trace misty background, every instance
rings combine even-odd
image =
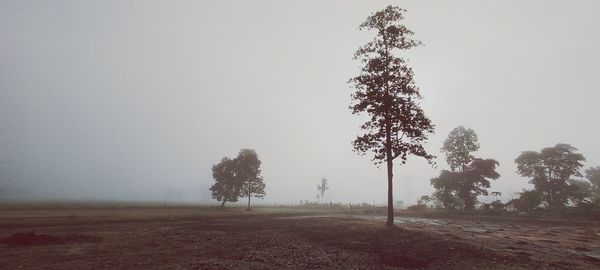
[[[499,160],[501,177],[488,190],[503,192],[505,200],[530,185],[515,173],[514,159],[524,150],[538,150],[560,142],[574,145],[587,159],[584,168],[600,165],[600,143],[598,139],[600,38],[597,1],[280,1],[5,1],[0,2],[0,183],[4,188],[0,197],[15,199],[121,200],[210,202],[211,166],[225,156],[234,157],[241,148],[254,148],[260,156],[267,194],[262,203],[296,203],[301,200],[316,200],[316,186],[324,176],[330,184],[325,201],[383,203],[386,198],[386,171],[373,166],[370,155],[359,157],[350,146],[364,119],[349,113],[351,91],[346,81],[359,72],[359,63],[351,58],[358,47],[375,35],[357,29],[369,14],[392,3],[408,10],[404,22],[426,45],[406,53],[423,96],[422,107],[437,127],[425,148],[438,157],[436,169],[421,159],[410,159],[407,165],[394,167],[395,198],[412,204],[422,195],[431,194],[430,180],[448,165],[439,150],[449,132],[459,124],[476,130],[482,148],[474,156]]]

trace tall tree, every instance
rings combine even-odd
[[[576,152],[576,148],[568,144],[557,144],[553,147],[543,148],[540,152],[532,151],[524,151],[514,160],[517,164],[517,173],[522,176],[530,178],[530,183],[534,185],[535,190],[541,193],[544,201],[551,209],[558,210],[563,209],[573,191],[568,181],[572,176],[582,176],[580,170],[586,158],[581,154]]]
[[[434,157],[426,152],[423,146],[429,134],[433,133],[434,126],[430,120],[425,114],[417,101],[421,98],[419,91],[413,80],[414,74],[404,58],[397,55],[397,53],[420,45],[420,42],[411,38],[414,33],[399,22],[404,19],[403,14],[406,10],[397,7],[389,6],[368,16],[365,22],[360,25],[359,29],[374,30],[377,34],[372,41],[360,47],[354,55],[354,59],[359,60],[363,66],[358,76],[351,78],[349,82],[356,90],[352,95],[353,103],[350,107],[353,114],[367,113],[370,119],[360,127],[366,132],[354,140],[353,145],[355,150],[362,154],[371,151],[375,154],[373,160],[377,165],[386,162],[387,166],[388,190],[388,210],[387,225],[393,225],[394,220],[393,203],[393,160],[399,158],[405,163],[409,155],[421,156],[431,163]]]
[[[491,188],[490,180],[497,180],[500,176],[495,170],[499,163],[493,159],[486,159],[474,158],[462,173],[465,177],[461,177],[458,186],[458,195],[463,201],[465,210],[474,210],[477,197],[481,195],[488,196],[487,188]]]
[[[460,126],[454,129],[450,132],[448,138],[444,142],[441,151],[446,154],[446,159],[452,171],[463,171],[466,167],[474,158],[471,154],[479,149],[478,137],[474,130]]]
[[[319,196],[318,194],[317,196],[320,201],[324,198],[325,193],[329,188],[328,184],[328,180],[326,178],[322,178],[321,181],[321,185],[317,185],[317,188],[319,192]]]
[[[212,197],[218,201],[222,201],[221,206],[223,208],[226,202],[237,202],[240,195],[240,183],[236,174],[236,162],[230,158],[224,157],[221,162],[217,164],[212,166],[212,173],[215,183],[209,188],[212,193]]]
[[[500,175],[495,170],[498,165],[498,161],[491,159],[474,158],[471,153],[479,149],[478,137],[474,130],[460,126],[451,131],[447,139],[445,140],[441,151],[446,153],[446,159],[452,171],[442,171],[441,176],[431,180],[432,185],[437,189],[443,191],[438,195],[444,195],[448,200],[456,196],[461,202],[462,209],[467,210],[474,210],[478,195],[488,195],[487,188],[491,187],[490,180],[498,179]],[[452,193],[455,196],[450,196],[446,193]],[[452,207],[457,206],[452,203]]]
[[[241,185],[240,196],[248,199],[247,211],[251,210],[250,209],[251,197],[263,198],[265,194],[264,187],[265,189],[265,184],[261,175],[261,171],[260,167],[261,163],[256,152],[251,149],[241,149],[235,161],[238,181]]]

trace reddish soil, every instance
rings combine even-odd
[[[599,246],[599,229],[596,225],[564,224],[557,227],[533,224],[497,221],[442,220],[400,218],[397,227],[386,227],[379,217],[266,208],[248,212],[238,209],[221,210],[202,208],[140,208],[136,209],[0,209],[0,268],[7,269],[273,269],[554,269],[590,269],[600,267],[593,255]]]

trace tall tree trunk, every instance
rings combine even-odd
[[[386,156],[387,164],[388,186],[388,214],[386,224],[388,226],[392,226],[394,223],[393,195],[393,164],[391,144],[391,125],[388,119],[388,123],[386,125]]]
[[[224,198],[223,200],[220,207],[223,208],[226,201]]]

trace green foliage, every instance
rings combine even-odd
[[[572,176],[582,176],[580,170],[583,165],[582,162],[586,160],[583,155],[576,152],[576,148],[568,144],[557,144],[553,147],[543,148],[540,152],[530,151],[523,152],[514,160],[517,164],[517,172],[522,176],[530,178],[530,183],[534,185],[535,190],[539,192],[542,196],[543,201],[547,203],[550,208],[555,210],[564,208],[569,198],[573,196],[574,189],[570,185],[568,181]]]

